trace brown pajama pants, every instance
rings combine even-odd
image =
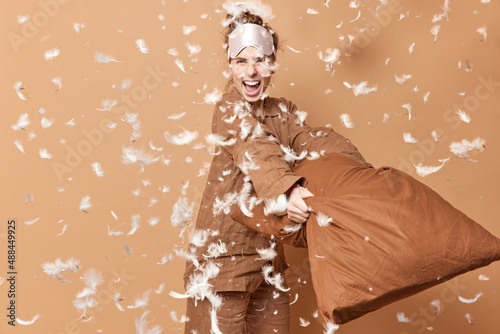
[[[277,290],[274,286],[269,285],[264,281],[253,293],[241,291],[231,291],[217,292],[223,299],[222,305],[217,311],[218,327],[223,334],[238,334],[242,333],[253,334],[278,333],[289,334],[289,322],[290,310],[289,297],[288,293]],[[208,300],[198,301],[196,307],[192,299],[188,299],[186,315],[190,319],[185,326],[185,334],[209,334],[211,329],[211,316],[210,312],[212,308],[211,304]]]

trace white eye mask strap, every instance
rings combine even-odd
[[[229,35],[228,46],[228,59],[234,58],[245,48],[250,46],[257,48],[263,55],[270,56],[275,54],[275,50],[271,33],[267,29],[260,25],[248,23],[240,25]]]

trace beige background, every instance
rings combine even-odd
[[[185,246],[189,233],[171,226],[172,205],[184,194],[197,209],[206,178],[199,173],[211,159],[204,138],[209,132],[213,106],[204,103],[205,95],[225,86],[226,57],[222,48],[221,1],[181,0],[131,1],[0,1],[0,88],[2,160],[1,227],[0,293],[1,333],[136,333],[134,322],[148,309],[149,329],[159,324],[165,333],[182,333],[183,324],[172,321],[170,311],[184,315],[184,301],[169,297],[169,291],[183,292],[182,277],[185,262],[173,252]],[[449,16],[436,23],[442,26],[435,42],[431,32],[433,16],[443,13],[443,1],[400,1],[379,10],[385,22],[378,25],[373,13],[380,0],[355,1],[352,9],[347,1],[331,1],[328,8],[322,1],[270,1],[275,17],[271,22],[284,44],[277,58],[281,66],[274,78],[270,95],[288,97],[307,113],[309,125],[329,124],[352,140],[371,164],[396,166],[417,177],[496,235],[500,237],[499,206],[500,84],[500,20],[500,1],[450,1]],[[340,333],[500,333],[499,299],[500,265],[495,263],[368,315],[341,327]],[[288,249],[291,302],[299,295],[292,307],[292,333],[321,333],[321,325],[314,317],[314,297],[304,251]],[[25,321],[40,313],[40,318],[31,326],[7,326],[7,222],[11,218],[17,219],[17,316]],[[103,282],[96,291],[99,304],[87,313],[94,316],[84,323],[72,302],[85,286],[82,276],[92,267],[102,274]],[[487,140],[484,152],[471,154],[477,163],[454,156],[448,149],[451,142],[479,137]],[[42,263],[73,258],[80,260],[80,272],[63,272],[64,278],[75,283],[64,283],[43,273]],[[121,162],[122,147],[140,148],[161,159],[141,170],[139,164],[126,165]],[[176,146],[165,141],[164,132],[179,134],[186,129],[200,134],[190,145]],[[332,76],[316,53],[335,47],[343,50]],[[439,159],[451,158],[440,171],[425,178],[416,175],[413,164],[440,165]],[[342,82],[356,84],[365,81],[379,91],[356,97]],[[131,143],[132,125],[123,121],[126,113],[138,113],[142,136]],[[17,132],[11,128],[22,113],[28,113],[31,124]],[[93,61],[97,51],[121,61],[103,64]],[[149,291],[148,305],[135,309],[126,308]],[[463,123],[454,112],[458,105],[471,116],[471,123]],[[138,51],[134,41],[143,37],[151,51],[147,55]],[[89,194],[93,206],[85,213],[79,210],[81,198]],[[429,303],[437,298],[443,302],[440,315],[432,315]],[[349,112],[355,128],[343,127],[338,116]],[[92,172],[91,163],[100,162],[107,175],[99,177]],[[456,297],[472,298],[481,291],[484,295],[474,304],[463,304]],[[60,47],[60,54],[53,60],[44,60],[45,51]],[[12,85],[21,80],[26,101],[19,98]],[[132,216],[139,215],[140,228],[130,236]],[[118,101],[111,110],[99,111],[105,99]],[[410,132],[419,142],[412,144],[403,142],[403,132]],[[186,42],[201,46],[200,53],[190,56]],[[412,74],[412,78],[404,84],[397,83],[394,75]],[[120,311],[110,297],[118,291],[124,311]],[[132,83],[126,91],[113,88],[129,77]],[[404,312],[412,322],[399,324],[395,313]],[[39,148],[46,148],[53,159],[40,159]],[[71,149],[79,155],[70,166],[66,160]],[[50,128],[41,128],[42,117],[55,121]],[[338,38],[356,36],[350,48]],[[175,258],[165,265],[156,264],[169,253]],[[68,166],[62,175],[53,169],[57,163]],[[312,322],[308,327],[299,327],[299,316]],[[110,121],[118,124],[112,131],[100,126]],[[183,26],[197,26],[191,34],[183,34]],[[433,130],[440,131],[440,143],[430,137]],[[28,21],[19,25],[17,15],[29,15]],[[475,30],[487,26],[486,40]],[[147,223],[152,216],[160,218],[156,227]],[[108,236],[108,227],[126,235]],[[412,104],[412,119],[402,104]],[[60,76],[62,89],[50,81]],[[24,154],[13,144],[16,140],[23,144]],[[74,22],[84,24],[79,33],[73,27]],[[177,120],[168,117],[185,112],[185,116]],[[464,314],[471,314],[474,325],[469,324]],[[174,62],[183,61],[185,74]],[[83,132],[95,134],[91,143]],[[480,273],[489,277],[489,281],[478,280]],[[172,47],[178,51],[176,57],[168,53]],[[163,151],[151,150],[149,141]],[[162,73],[155,78],[150,74],[156,70]],[[496,85],[485,85],[489,77]],[[75,126],[65,125],[73,118]],[[385,112],[391,117],[383,123]],[[34,198],[28,203],[26,192]],[[163,292],[154,293],[163,284]],[[170,158],[168,166],[161,160]],[[430,91],[427,102],[422,98]]]

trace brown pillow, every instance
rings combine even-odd
[[[453,206],[433,190],[407,174],[391,167],[369,168],[350,158],[337,153],[332,153],[319,159],[300,163],[294,170],[295,174],[305,177],[308,182],[307,187],[315,196],[304,199],[313,211],[306,225],[307,244],[312,278],[319,310],[330,321],[342,324],[396,301],[448,280],[458,275],[483,266],[500,259],[500,240]],[[259,230],[255,222],[271,219],[272,224],[266,226],[265,234],[270,235],[274,234],[286,241],[306,240],[303,230],[287,235],[282,228],[292,222],[285,217],[264,217],[261,211],[252,220],[240,214],[234,215],[235,219],[250,227]]]

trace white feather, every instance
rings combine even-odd
[[[285,288],[283,284],[284,284],[284,279],[281,274],[282,273],[275,273],[273,277],[271,274],[273,273],[273,267],[270,265],[264,265],[262,268],[262,273],[266,282],[267,283],[274,286],[277,289],[281,291],[286,292],[290,290],[290,288]]]
[[[22,144],[19,140],[15,140],[14,143],[19,150],[23,153],[25,153],[24,148]]]
[[[307,112],[298,110],[295,113],[297,116],[296,124],[300,125],[298,126],[303,126],[307,116]]]
[[[144,39],[137,39],[135,42],[137,47],[140,52],[146,54],[150,52],[150,50],[146,43]]]
[[[481,152],[484,151],[486,140],[478,137],[471,142],[464,138],[461,142],[452,142],[449,146],[451,152],[458,156],[470,161],[476,161],[469,158],[469,154],[472,150],[476,150]]]
[[[260,165],[259,167],[254,160],[254,157],[246,151],[244,155],[244,159],[243,160],[238,166],[242,172],[246,175],[248,175],[250,171],[260,169]]]
[[[268,21],[273,20],[274,16],[272,12],[272,8],[270,6],[266,5],[259,1],[237,2],[226,1],[223,5],[223,7],[227,13],[231,16],[229,19],[223,21],[222,25],[226,27],[237,18],[244,12],[249,12],[253,14],[257,15]]]
[[[43,148],[40,148],[39,150],[39,154],[40,158],[45,159],[51,159],[53,156],[49,153],[48,153],[47,149]]]
[[[372,92],[376,92],[378,90],[377,86],[375,86],[369,87],[367,81],[363,81],[358,84],[352,84],[352,85],[344,81],[344,85],[348,88],[352,88],[353,93],[355,96],[364,95],[368,94]]]
[[[226,140],[225,139],[222,135],[216,134],[210,134],[206,136],[206,140],[208,144],[219,146],[232,146],[236,143],[237,139],[238,138],[234,138]]]
[[[59,55],[60,51],[59,47],[55,47],[54,49],[46,50],[44,54],[45,60],[50,60],[54,59]]]
[[[102,111],[111,111],[111,107],[112,109],[118,102],[117,100],[113,100],[108,98],[104,100],[103,100],[100,108],[96,108],[97,110]]]
[[[213,89],[215,90],[211,93],[207,93],[204,98],[204,102],[207,104],[215,104],[221,100],[223,95],[222,92],[217,89]]]
[[[186,73],[185,68],[183,63],[180,59],[176,59],[174,62],[179,69],[183,72]]]
[[[404,312],[398,312],[397,314],[397,318],[398,322],[405,323],[409,323],[410,321],[410,319],[406,316]]]
[[[175,322],[180,323],[184,323],[189,321],[190,320],[188,316],[182,315],[180,321],[177,317],[177,315],[175,311],[171,311],[170,314],[171,319]]]
[[[318,225],[322,227],[328,226],[333,220],[332,218],[320,212],[318,212],[316,216]]]
[[[101,53],[96,51],[94,54],[94,61],[99,63],[103,63],[103,64],[111,62],[121,62],[116,60],[111,56]]]
[[[191,143],[194,140],[198,137],[198,132],[196,131],[191,131],[185,130],[185,131],[177,135],[172,135],[166,131],[164,133],[165,139],[169,142],[176,145],[183,145]]]
[[[113,299],[115,303],[115,306],[121,311],[127,311],[119,304],[121,303],[119,303],[121,299],[120,297],[120,293],[118,292],[113,295]]]
[[[95,175],[99,176],[97,177],[101,177],[105,176],[105,172],[104,172],[100,163],[99,162],[95,162],[91,164],[92,169]]]
[[[182,30],[184,35],[188,35],[197,29],[197,27],[193,25],[194,26],[183,26]]]
[[[207,249],[206,254],[203,254],[203,257],[207,259],[211,258],[215,258],[219,257],[219,256],[227,253],[227,249],[225,243],[219,240],[219,242],[218,243],[214,242],[210,244],[209,245]]]
[[[408,74],[403,74],[400,76],[395,75],[395,77],[396,81],[400,84],[404,84],[405,83],[410,79],[412,78],[412,75]]]
[[[445,158],[447,159],[442,159],[439,161],[443,163],[442,164],[438,166],[425,166],[420,163],[418,165],[414,165],[416,169],[417,174],[423,177],[436,172],[440,170],[449,159],[450,158]]]
[[[188,223],[192,221],[193,216],[194,202],[192,202],[189,205],[186,197],[180,197],[173,207],[173,212],[171,216],[171,222],[172,226],[177,227],[187,227]]]
[[[482,274],[480,275],[479,275],[478,279],[482,281],[488,281],[491,279],[487,276]]]
[[[472,304],[470,303],[475,303],[483,294],[484,293],[480,292],[476,294],[474,298],[468,299],[464,298],[461,296],[458,297],[459,300],[463,303]]]
[[[470,313],[466,313],[465,316],[466,319],[468,320],[469,324],[473,325],[474,323],[472,321],[472,317]]]
[[[92,205],[90,201],[90,196],[84,196],[80,202],[80,207],[79,209],[84,212],[88,212],[86,210],[93,206]]]
[[[27,321],[22,320],[18,318],[16,318],[16,322],[20,324],[21,325],[31,325],[41,316],[38,313],[34,316],[33,316],[31,320]]]
[[[339,116],[342,124],[344,126],[347,128],[353,128],[354,126],[354,124],[351,119],[349,114],[345,113],[344,113]]]
[[[146,307],[149,301],[149,297],[151,290],[146,290],[141,297],[136,298],[134,304],[132,305],[128,305],[127,308],[130,309],[135,309],[140,307],[142,308]]]
[[[411,133],[407,132],[404,132],[403,135],[404,142],[409,143],[416,143],[417,141],[417,139],[413,137]]]
[[[79,33],[81,29],[85,27],[85,24],[84,23],[80,23],[74,22],[73,25],[73,29],[78,33]]]
[[[136,149],[132,147],[122,147],[122,153],[121,157],[122,159],[122,163],[127,164],[139,163],[141,165],[148,165],[153,163],[159,160],[159,158],[150,153],[147,153],[142,150]]]
[[[53,263],[49,262],[46,262],[42,264],[43,271],[50,276],[56,278],[61,281],[66,282],[70,282],[63,279],[62,274],[65,271],[78,272],[80,269],[79,264],[79,260],[72,258],[63,263],[58,257]]]
[[[308,327],[310,325],[310,321],[306,319],[299,317],[299,322],[301,327]]]
[[[53,83],[57,86],[56,93],[58,90],[59,92],[62,87],[62,81],[61,77],[56,77],[51,80],[52,84]]]
[[[305,150],[300,153],[300,155],[297,154],[293,149],[289,147],[285,147],[285,146],[280,144],[280,147],[284,154],[282,158],[285,161],[291,163],[295,163],[296,161],[300,161],[304,159],[307,155],[308,152]]]
[[[154,326],[153,328],[148,328],[148,323],[146,319],[146,317],[149,312],[149,310],[145,310],[143,314],[140,319],[136,318],[135,320],[136,334],[161,334],[163,331],[162,327],[159,325]]]
[[[257,259],[262,260],[268,260],[270,261],[274,259],[277,255],[277,253],[275,249],[276,243],[271,243],[270,247],[269,248],[265,248],[257,249],[256,250],[260,257]]]
[[[436,42],[438,34],[439,34],[440,28],[441,26],[438,24],[437,24],[433,26],[430,31],[432,35],[436,36],[434,38],[434,42]]]
[[[412,116],[412,105],[408,103],[404,104],[403,103],[402,107],[408,110],[409,120],[411,120]]]
[[[317,54],[321,61],[325,62],[326,63],[332,64],[338,60],[341,54],[340,50],[337,48],[329,48],[324,51],[319,51]]]
[[[189,57],[191,57],[201,52],[201,46],[197,44],[191,44],[188,42],[186,42],[186,46],[189,52],[190,52]]]
[[[462,121],[466,123],[470,123],[471,119],[471,117],[465,112],[459,109],[456,112],[457,114]]]
[[[25,89],[24,88],[23,85],[21,81],[18,81],[14,83],[13,87],[16,92],[16,93],[20,99],[25,100],[27,100],[27,97],[22,94],[21,90]]]
[[[30,124],[31,124],[28,117],[28,113],[23,113],[25,114],[21,114],[18,119],[17,124],[11,126],[12,129],[14,130],[23,129],[21,130],[26,130],[25,127]]]
[[[431,307],[432,305],[435,309],[435,310],[434,314],[438,315],[441,311],[441,301],[442,300],[438,299],[432,301],[430,303]]]
[[[170,253],[169,255],[165,255],[162,257],[161,262],[155,262],[159,265],[164,265],[171,261],[173,258],[172,254]]]
[[[336,324],[332,322],[327,322],[324,326],[324,334],[333,334],[339,329],[339,325]]]

